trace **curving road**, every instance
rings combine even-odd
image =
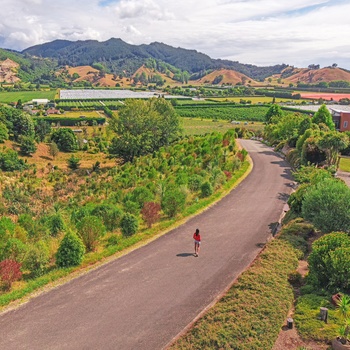
[[[114,349],[130,350],[134,349],[151,350],[162,349],[204,309],[251,263],[271,234],[271,227],[278,221],[290,191],[291,178],[288,165],[269,148],[256,141],[242,140],[241,145],[248,150],[254,163],[253,171],[238,187],[222,200],[206,211],[151,243],[51,291],[37,297],[17,309],[0,315],[0,349],[12,350],[33,349]],[[192,234],[197,227],[202,231],[202,249],[198,258],[192,256],[193,249]]]

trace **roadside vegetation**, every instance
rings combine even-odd
[[[4,306],[46,284],[99,261],[169,228],[180,220],[199,211],[218,199],[247,171],[246,152],[237,148],[235,140],[236,134],[234,128],[223,133],[212,133],[201,136],[182,136],[179,120],[170,103],[160,98],[149,101],[129,101],[121,115],[110,123],[108,131],[97,128],[82,133],[87,142],[80,142],[78,137],[71,129],[63,127],[53,128],[46,124],[35,121],[20,110],[1,106],[1,122],[5,131],[5,144],[22,145],[23,138],[31,139],[35,146],[42,147],[46,143],[52,163],[43,168],[28,160],[37,152],[33,149],[25,155],[5,146],[0,151],[1,183],[0,253],[2,290],[0,297],[0,305]],[[98,161],[83,167],[85,155],[102,155],[111,166]],[[66,167],[54,165],[55,159],[63,156],[66,161]],[[127,131],[128,122],[133,112],[133,127]],[[142,117],[145,110],[149,111],[153,120]],[[128,143],[119,139],[127,134]],[[152,134],[147,130],[147,126],[153,129]]]
[[[293,317],[300,335],[304,340],[329,343],[338,339],[346,343],[350,313],[350,258],[349,254],[350,212],[350,190],[344,183],[333,176],[336,169],[339,153],[350,145],[348,135],[335,132],[329,112],[322,106],[312,119],[298,114],[286,116],[279,106],[273,104],[266,114],[265,139],[279,150],[283,150],[296,169],[295,178],[299,185],[298,189],[291,195],[288,202],[290,209],[284,220],[284,225],[277,237],[267,244],[260,256],[250,268],[240,276],[223,298],[200,319],[192,327],[187,333],[173,343],[171,349],[232,349],[271,349],[297,296],[296,309]],[[308,260],[309,272],[305,277],[297,271],[298,261]],[[320,319],[320,307],[328,307],[328,324]],[[338,301],[332,303],[332,297],[338,295]]]

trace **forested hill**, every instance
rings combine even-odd
[[[206,74],[207,70],[226,68],[233,69],[246,75],[254,79],[263,79],[274,74],[279,74],[287,65],[279,65],[264,67],[260,67],[227,60],[221,60],[213,59],[206,55],[197,51],[180,48],[176,48],[162,43],[155,42],[148,45],[131,45],[120,39],[112,38],[104,42],[99,42],[94,40],[78,41],[74,42],[66,40],[57,40],[28,48],[21,53],[39,57],[53,58],[57,60],[59,65],[79,66],[100,63],[104,65],[109,72],[114,73],[118,73],[125,72],[130,75],[134,73],[143,63],[150,59],[154,59],[165,63],[192,74]]]

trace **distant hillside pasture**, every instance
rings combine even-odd
[[[23,104],[23,102],[28,102],[34,99],[47,99],[52,100],[54,99],[56,94],[56,90],[50,90],[46,91],[24,91],[4,92],[0,92],[0,103],[12,103],[17,102],[20,98]]]

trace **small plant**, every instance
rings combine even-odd
[[[22,277],[21,267],[21,263],[19,263],[13,260],[7,259],[0,263],[0,279],[2,282],[6,290],[10,290],[13,282],[17,281],[18,280]]]
[[[343,294],[339,299],[337,302],[337,306],[338,308],[337,312],[340,317],[341,321],[345,323],[339,328],[339,336],[340,334],[339,341],[343,344],[348,344],[349,342],[348,337],[350,330],[350,296]]]
[[[149,228],[159,219],[161,207],[159,203],[151,202],[145,202],[144,204],[141,212],[143,219],[147,224]]]
[[[121,229],[123,236],[130,236],[136,233],[138,229],[138,221],[136,217],[137,216],[131,215],[133,214],[126,213],[122,218],[120,223]]]
[[[80,265],[82,261],[85,251],[85,247],[81,239],[74,233],[68,232],[64,237],[60,245],[56,255],[56,262],[57,266],[63,268],[67,267]]]

